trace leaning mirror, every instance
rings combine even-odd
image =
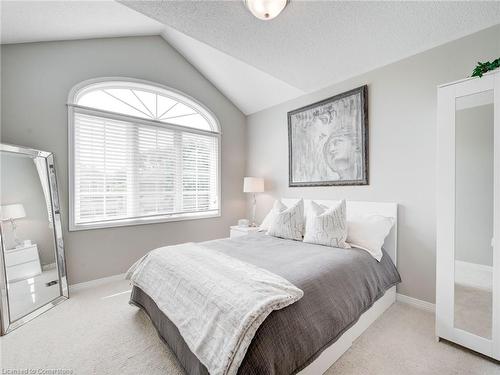
[[[53,153],[10,145],[0,144],[0,240],[1,254],[0,258],[1,334],[5,334],[32,319],[68,298],[68,291],[57,185]]]

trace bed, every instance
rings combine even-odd
[[[286,279],[305,292],[303,298],[291,305],[271,313],[258,329],[239,368],[238,374],[321,374],[329,368],[351,345],[354,340],[395,301],[395,286],[401,280],[395,266],[396,259],[397,223],[385,240],[384,255],[380,263],[362,249],[340,249],[275,238],[262,233],[255,233],[234,239],[225,239],[203,242],[201,245],[267,270]],[[176,327],[158,307],[151,297],[135,285],[132,291],[130,302],[145,311],[158,331],[160,337],[172,350],[185,370],[190,375],[207,375],[207,369],[190,350]],[[359,213],[384,215],[397,219],[397,205],[393,203],[361,202],[347,202],[348,216]],[[327,205],[335,203],[331,201],[315,201]],[[295,200],[282,200],[286,205],[292,204]]]

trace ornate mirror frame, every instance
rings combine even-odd
[[[59,296],[24,316],[15,320],[10,319],[9,295],[5,263],[4,244],[4,239],[1,226],[0,227],[0,294],[1,302],[0,317],[1,335],[4,335],[24,324],[69,298],[68,284],[67,279],[60,210],[58,187],[53,153],[14,145],[0,144],[0,158],[2,153],[14,153],[29,156],[33,158],[38,157],[44,158],[47,172],[53,222],[54,239],[54,243],[56,263],[59,285]]]

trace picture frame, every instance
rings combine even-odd
[[[289,187],[332,186],[359,185],[369,185],[369,162],[368,111],[368,85],[362,86],[294,110],[287,113],[288,129],[289,167]]]

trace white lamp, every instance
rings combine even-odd
[[[17,227],[14,220],[26,217],[24,206],[21,204],[12,204],[10,205],[4,205],[0,206],[0,216],[2,221],[10,221],[12,228],[14,240],[17,246],[21,244],[21,243],[17,237],[16,231]]]
[[[289,0],[244,0],[246,6],[253,15],[258,18],[262,20],[270,20],[274,18],[279,15],[286,6]]]
[[[252,215],[251,226],[254,227],[256,226],[255,221],[256,199],[256,193],[264,192],[264,179],[256,177],[244,177],[243,191],[246,193],[252,193],[253,197]]]

